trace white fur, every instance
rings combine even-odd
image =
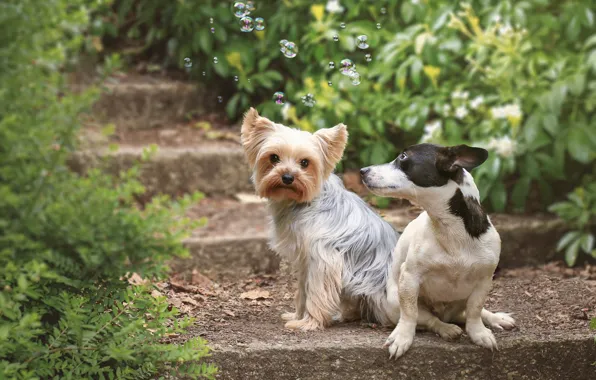
[[[515,322],[507,313],[494,314],[482,308],[491,287],[492,276],[499,260],[501,245],[499,234],[491,223],[486,232],[476,238],[468,233],[461,218],[449,211],[449,201],[459,187],[464,196],[479,199],[479,193],[471,175],[465,169],[461,186],[450,179],[445,186],[429,187],[419,187],[412,183],[402,171],[392,164],[372,166],[366,176],[365,183],[375,194],[409,199],[424,208],[424,212],[408,225],[398,241],[393,257],[392,272],[387,285],[388,297],[399,311],[399,322],[386,342],[391,356],[398,358],[406,352],[412,344],[416,327],[429,329],[445,339],[455,339],[462,333],[461,329],[452,323],[465,323],[467,333],[475,344],[491,349],[498,349],[494,334],[484,325],[499,329],[515,327]]]

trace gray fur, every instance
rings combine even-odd
[[[269,205],[272,216],[273,237],[271,241],[271,248],[295,263],[297,268],[312,268],[307,276],[321,276],[325,266],[341,265],[342,299],[355,300],[363,300],[363,317],[387,324],[391,324],[387,317],[386,296],[386,287],[392,260],[392,256],[399,234],[357,195],[347,190],[338,176],[332,174],[324,183],[321,194],[310,203],[299,203],[288,201],[278,202],[270,201]]]

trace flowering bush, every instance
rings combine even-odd
[[[590,117],[596,106],[596,32],[593,7],[584,2],[480,0],[457,4],[447,0],[369,2],[355,0],[255,2],[256,8],[250,16],[265,18],[266,29],[243,34],[231,10],[231,3],[211,0],[176,2],[157,0],[118,1],[96,19],[96,33],[116,36],[129,45],[138,45],[133,58],[143,57],[163,65],[183,66],[184,58],[191,58],[194,63],[188,75],[202,82],[216,82],[231,90],[221,92],[229,115],[237,118],[250,105],[259,104],[263,114],[309,130],[317,129],[343,120],[349,127],[351,136],[345,162],[348,168],[388,161],[407,145],[421,141],[449,144],[465,143],[484,146],[493,152],[488,162],[474,172],[481,192],[493,210],[516,209],[543,209],[572,188],[593,165],[596,150],[595,119]],[[361,83],[353,86],[352,79],[339,72],[339,61],[347,57],[356,64]],[[299,50],[295,58],[285,58],[277,42],[282,39],[295,42]],[[286,103],[282,106],[270,100],[275,91],[285,91]],[[362,50],[356,46],[357,35],[367,35],[369,48]],[[314,95],[314,107],[310,96],[307,105],[302,100],[308,94]]]

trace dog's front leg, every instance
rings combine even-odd
[[[300,293],[301,284],[299,280],[299,292],[297,295],[297,316],[301,309],[298,303],[303,301],[304,308],[302,311],[302,318],[288,321],[285,326],[290,329],[309,330],[321,329],[331,324],[333,316],[340,312],[341,295],[342,273],[342,257],[335,249],[318,246],[312,249],[310,253],[310,259],[306,265],[303,289],[304,293]]]
[[[294,298],[295,312],[288,312],[281,315],[282,319],[286,321],[301,320],[304,316],[306,304],[306,291],[305,291],[307,272],[307,267],[305,264],[300,266],[297,271],[297,280],[298,280],[296,293]]]
[[[478,285],[473,291],[466,303],[466,331],[471,340],[476,344],[489,349],[498,349],[496,339],[491,330],[486,327],[485,326],[482,320],[482,312],[485,301],[490,291],[492,282],[490,278],[481,282]]]
[[[399,280],[398,292],[400,305],[400,318],[398,323],[394,330],[384,345],[389,346],[390,357],[400,358],[410,347],[414,339],[418,317],[418,299],[420,283],[418,277],[414,274],[408,271],[404,262],[401,268],[401,272]]]

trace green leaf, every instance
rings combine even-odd
[[[505,208],[507,201],[507,195],[506,190],[502,182],[496,182],[491,190],[490,197],[490,201],[493,208],[496,212],[502,212]]]
[[[358,117],[358,123],[361,131],[370,136],[374,135],[374,131],[371,124],[370,119],[366,116],[362,115]]]
[[[570,127],[569,133],[567,141],[567,148],[570,155],[576,160],[580,162],[585,164],[589,163],[592,157],[592,146],[590,137],[584,127],[580,125]]]
[[[569,267],[570,267],[574,266],[577,260],[579,249],[580,240],[575,240],[572,244],[567,247],[565,254],[565,261]]]
[[[531,180],[529,177],[521,177],[514,186],[512,192],[511,199],[514,206],[517,210],[522,211],[525,207],[525,205],[530,188]]]
[[[578,73],[573,76],[572,76],[568,82],[569,89],[571,94],[575,96],[577,96],[581,95],[584,90],[586,81],[586,77],[584,73]]]
[[[543,124],[545,128],[552,136],[556,136],[558,131],[558,120],[556,116],[551,114],[548,114],[543,116]]]
[[[578,236],[579,238],[580,232],[578,231],[570,231],[565,234],[559,241],[556,248],[557,252],[561,251],[568,246],[573,241],[577,240]]]
[[[203,51],[209,55],[212,51],[212,44],[213,40],[210,33],[207,28],[202,28],[198,31],[199,39],[199,45],[202,50]]]
[[[582,236],[581,241],[581,247],[583,251],[587,254],[590,254],[594,246],[594,237],[591,233],[587,233]]]
[[[413,83],[417,86],[420,86],[421,80],[421,72],[423,68],[423,64],[421,60],[419,59],[415,59],[412,64],[411,67],[411,71],[412,79]]]
[[[409,22],[413,19],[415,10],[414,6],[409,2],[411,1],[403,1],[401,7],[401,15],[403,19],[406,23],[411,23]]]

